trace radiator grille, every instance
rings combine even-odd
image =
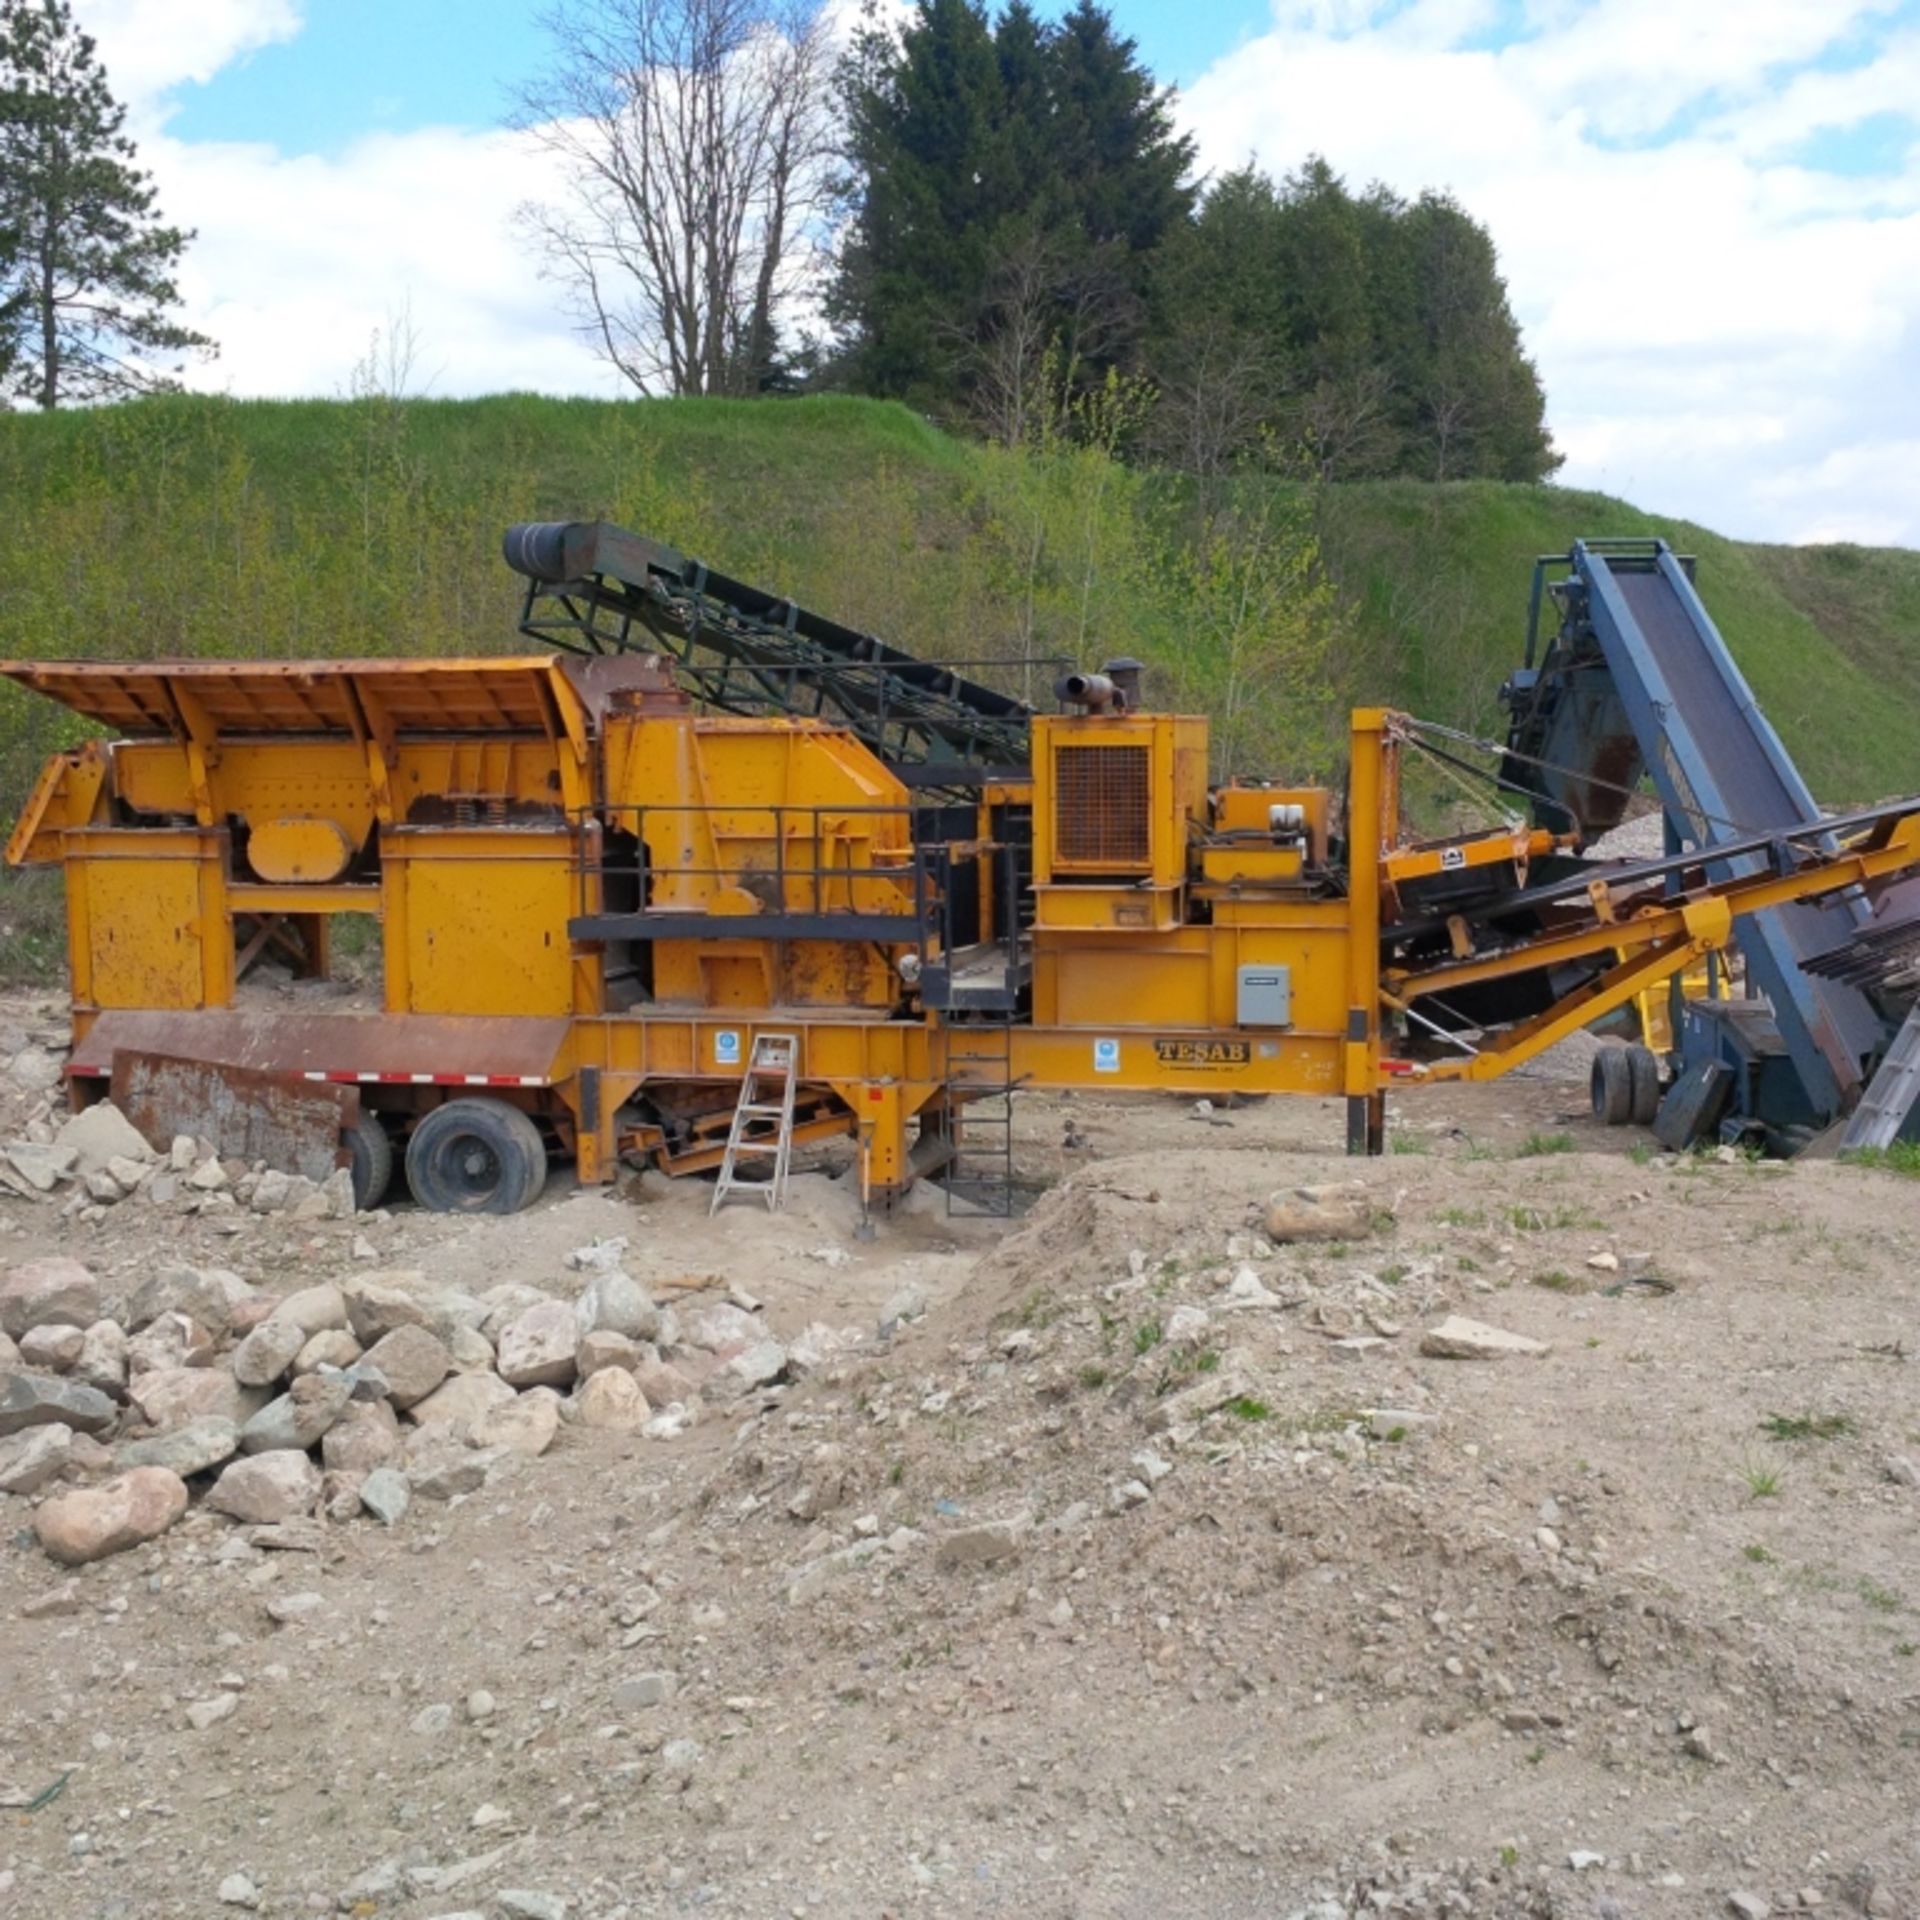
[[[1055,756],[1055,865],[1104,872],[1151,868],[1150,782],[1150,748],[1144,745],[1087,747],[1061,745]]]

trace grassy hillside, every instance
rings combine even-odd
[[[1522,647],[1531,559],[1584,533],[1663,533],[1699,555],[1701,588],[1761,699],[1824,799],[1854,801],[1920,784],[1920,554],[1748,547],[1606,498],[1549,487],[1394,482],[1276,494],[1276,552],[1296,536],[1289,513],[1312,512],[1339,608],[1312,606],[1275,647],[1241,658],[1222,623],[1244,581],[1182,545],[1180,500],[1168,485],[1088,457],[1039,462],[950,440],[899,407],[862,401],[601,403],[506,396],[474,402],[233,402],[185,398],[55,417],[0,416],[0,650],[10,655],[269,656],[504,650],[515,646],[516,583],[496,557],[499,530],[512,519],[607,515],[931,656],[1005,659],[1010,683],[1039,692],[1050,659],[1139,651],[1160,670],[1162,694],[1235,712],[1235,739],[1269,771],[1327,772],[1342,703],[1385,703],[1489,733],[1498,729],[1497,687]],[[0,802],[14,806],[40,755],[69,732],[61,715],[0,689]]]

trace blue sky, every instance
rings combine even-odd
[[[1254,160],[1279,173],[1317,150],[1354,181],[1451,191],[1492,230],[1527,343],[1544,377],[1565,480],[1749,538],[1920,540],[1920,0],[1123,0],[1116,15],[1158,73],[1181,88],[1177,111],[1210,171]],[[182,282],[193,320],[222,343],[204,384],[242,394],[343,392],[373,339],[401,321],[418,339],[417,384],[439,395],[521,388],[613,394],[623,388],[578,333],[516,233],[515,208],[563,192],[549,165],[504,126],[516,79],[543,55],[536,5],[509,0],[74,0],[79,19],[96,32],[172,216],[199,231]]]
[[[547,43],[538,23],[541,7],[519,0],[409,0],[399,5],[371,0],[308,0],[298,38],[263,48],[178,94],[170,130],[185,140],[266,141],[307,152],[336,155],[365,130],[399,131],[433,125],[487,126],[506,114],[518,76],[540,65]],[[1119,16],[1155,73],[1182,85],[1265,23],[1265,8],[1239,0],[1208,0],[1192,6],[1158,3],[1121,7]]]

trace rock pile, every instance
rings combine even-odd
[[[37,1503],[33,1531],[52,1558],[74,1566],[137,1546],[170,1528],[197,1494],[207,1509],[257,1529],[358,1517],[398,1525],[415,1499],[451,1499],[476,1490],[498,1464],[544,1455],[565,1425],[669,1441],[695,1423],[703,1406],[744,1402],[845,1347],[848,1336],[813,1327],[789,1352],[753,1311],[719,1300],[681,1314],[657,1304],[619,1264],[620,1242],[572,1256],[587,1282],[574,1300],[513,1282],[476,1297],[407,1269],[369,1273],[272,1297],[225,1270],[170,1266],[148,1273],[121,1302],[109,1302],[93,1272],[70,1258],[30,1260],[0,1277],[0,1495]]]
[[[212,1145],[181,1134],[160,1154],[110,1102],[101,1102],[57,1124],[51,1108],[43,1106],[27,1124],[22,1137],[0,1148],[0,1187],[24,1199],[61,1202],[62,1217],[100,1219],[112,1208],[136,1198],[162,1209],[186,1214],[280,1215],[295,1223],[348,1219],[355,1213],[350,1174],[342,1168],[321,1183],[270,1168],[220,1158]]]

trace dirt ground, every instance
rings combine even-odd
[[[1398,1099],[1385,1158],[1347,1162],[1334,1103],[1284,1100],[1214,1115],[1171,1100],[1025,1098],[1020,1169],[1046,1191],[1017,1223],[954,1219],[930,1192],[867,1239],[831,1152],[778,1217],[651,1176],[592,1195],[561,1181],[524,1217],[463,1223],[415,1213],[298,1228],[240,1213],[185,1221],[128,1201],[94,1226],[0,1196],[6,1261],[69,1252],[122,1290],[161,1260],[228,1267],[273,1292],[377,1265],[476,1290],[506,1279],[573,1295],[570,1249],[625,1235],[627,1267],[665,1301],[750,1291],[784,1340],[815,1323],[849,1331],[846,1350],[664,1442],[565,1428],[551,1451],[451,1503],[325,1527],[315,1552],[260,1552],[200,1507],[153,1544],[66,1575],[34,1545],[26,1499],[0,1500],[0,1912],[47,1920],[198,1920],[225,1912],[420,1916],[1327,1916],[1372,1913],[1650,1917],[1804,1909],[1920,1915],[1920,1323],[1920,1183],[1850,1166],[1670,1160],[1585,1118],[1578,1052],[1525,1079]],[[1355,1243],[1274,1249],[1258,1226],[1274,1190],[1360,1180],[1373,1231]],[[1453,1312],[1547,1343],[1545,1355],[1478,1362],[1423,1357],[1422,1334]],[[199,1731],[185,1709],[224,1690],[238,1708]],[[266,1607],[297,1591],[322,1604],[285,1626]]]

